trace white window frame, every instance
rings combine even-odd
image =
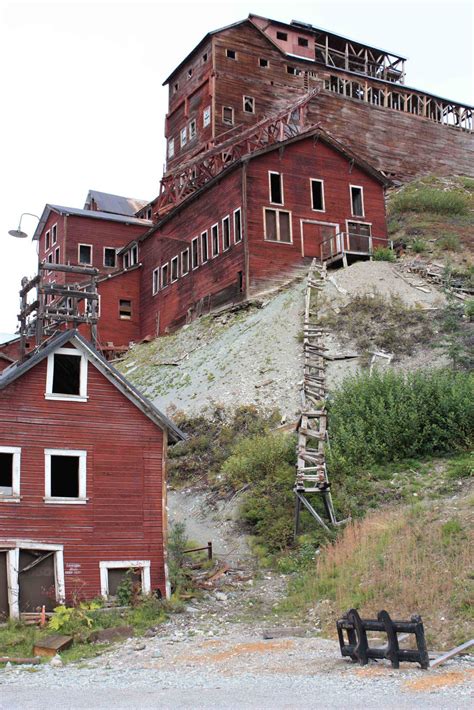
[[[180,258],[181,264],[181,274],[183,277],[190,273],[190,249],[188,248],[181,252]],[[183,265],[184,256],[187,252],[187,257],[188,267],[186,271],[184,269],[184,263]]]
[[[195,119],[192,119],[189,124],[189,131],[188,129],[189,137],[189,141],[190,141],[194,140],[197,136],[197,124]]]
[[[201,264],[206,264],[209,260],[209,239],[208,230],[204,230],[206,231],[201,232],[200,238],[201,256]],[[206,245],[206,257],[204,260],[204,254],[202,248],[203,241],[205,241]]]
[[[180,131],[180,145],[182,149],[187,143],[187,126],[184,126]]]
[[[170,260],[170,283],[175,283],[179,278],[179,259],[177,255]],[[174,263],[176,266],[176,275],[177,276],[173,277],[173,267]]]
[[[241,207],[239,207],[233,211],[233,218],[234,240],[234,244],[238,244],[239,243],[243,240],[242,219],[242,212]],[[236,215],[239,214],[240,216],[240,238],[238,241],[236,238]]]
[[[268,242],[272,244],[277,244],[289,246],[293,245],[293,236],[292,215],[292,211],[285,209],[278,209],[274,207],[267,207],[262,207],[263,211],[264,239],[264,241]],[[290,240],[289,242],[285,241],[281,241],[278,237],[276,240],[267,238],[266,227],[265,210],[271,210],[278,213],[284,212],[289,214]],[[279,217],[276,222],[277,230],[277,235],[279,238],[280,231]]]
[[[284,177],[282,173],[275,171],[268,171],[268,179],[269,199],[269,203],[272,205],[284,206],[285,202],[284,187]],[[282,202],[273,202],[271,199],[272,196],[271,191],[271,175],[278,175],[280,178],[281,194],[282,198]]]
[[[211,226],[210,234],[211,250],[211,258],[213,259],[219,256],[220,250],[220,246],[219,241],[220,243],[219,232],[219,223],[215,223],[215,224]],[[215,254],[214,252],[214,246],[213,231],[215,227],[217,231],[217,250]]]
[[[159,292],[160,288],[160,268],[158,267],[152,271],[152,295],[154,296]]]
[[[151,576],[150,572],[151,568],[151,564],[150,560],[127,560],[123,561],[99,561],[101,592],[101,596],[105,598],[109,597],[108,582],[108,573],[109,569],[128,569],[132,568],[141,570],[141,586],[143,594],[151,594]]]
[[[29,550],[54,551],[54,569],[56,596],[56,600],[59,604],[64,603],[65,595],[64,552],[64,545],[60,545],[20,539],[15,539],[14,544],[7,552],[7,572],[8,594],[9,611],[12,618],[19,618],[20,614],[19,609],[19,560],[20,550]],[[5,545],[7,548],[12,544],[7,540]],[[3,541],[0,539],[0,546],[4,547]]]
[[[20,483],[21,461],[21,447],[0,446],[0,453],[13,454],[12,465],[12,490],[11,494],[4,494],[0,493],[0,502],[20,502]]]
[[[351,223],[355,223],[367,226],[371,227],[370,228],[370,237],[372,237],[372,223],[362,219],[352,218],[350,219],[346,219],[345,222],[346,227],[346,231],[347,235],[349,233],[349,229],[348,224]]]
[[[77,256],[77,260],[79,265],[84,265],[89,266],[93,264],[93,244],[79,243],[78,246]],[[84,262],[80,261],[80,251],[81,247],[89,247],[90,249],[90,261],[88,262]]]
[[[60,260],[60,248],[59,246],[55,248],[55,253],[54,262],[57,264],[61,263]]]
[[[46,252],[50,249],[51,245],[51,231],[50,229],[45,232],[45,252]]]
[[[259,57],[258,62],[258,64],[259,68],[264,69],[269,69],[270,65],[270,60],[264,57]],[[263,66],[261,63],[261,61],[266,61],[267,63],[267,64]]]
[[[191,240],[191,270],[196,270],[199,266],[199,237],[197,236]],[[197,246],[196,253],[196,262],[194,265],[193,246],[196,242]]]
[[[55,245],[57,242],[57,223],[55,223],[55,224],[51,226],[51,245]]]
[[[134,266],[134,265],[138,264],[138,246],[137,244],[133,244],[130,249],[130,266]]]
[[[168,139],[167,151],[167,155],[169,159],[173,158],[175,154],[175,143],[174,138],[169,138],[171,139]]]
[[[60,449],[44,449],[45,463],[45,491],[44,502],[48,504],[71,504],[75,505],[80,504],[86,504],[88,500],[87,495],[87,450]],[[51,456],[60,456],[79,457],[79,463],[78,472],[79,474],[79,494],[77,498],[67,497],[51,497]]]
[[[45,399],[50,400],[65,401],[88,402],[87,389],[87,384],[88,362],[87,357],[81,352],[74,348],[58,348],[48,356]],[[70,355],[81,358],[80,367],[80,391],[79,395],[60,393],[56,393],[52,392],[54,376],[54,356],[57,354]]]
[[[255,97],[250,96],[246,95],[243,95],[243,98],[242,109],[244,113],[255,114],[256,104]],[[250,111],[246,110],[245,105],[246,100],[250,100],[252,103],[252,111]]]
[[[106,268],[116,268],[117,260],[117,252],[115,248],[114,247],[110,247],[104,246],[103,249],[103,266]],[[106,250],[109,250],[114,252],[115,256],[115,261],[114,266],[112,266],[106,265],[105,260],[105,256]]]
[[[352,217],[359,219],[365,219],[365,209],[364,194],[364,190],[363,186],[351,184],[349,186],[351,213]],[[352,189],[354,188],[359,189],[361,192],[362,214],[358,215],[354,214],[353,208],[353,204]],[[352,221],[354,220],[349,220]]]
[[[324,180],[320,179],[310,178],[310,192],[311,208],[313,212],[322,213],[326,211],[325,206],[325,197],[324,184]],[[321,186],[322,206],[323,205],[322,209],[318,209],[314,208],[313,203],[313,198],[312,183],[315,182],[320,182]]]
[[[160,281],[162,290],[166,288],[170,285],[170,271],[169,262],[167,262],[161,266],[161,279]],[[166,284],[163,283],[163,270],[166,266],[167,270],[168,276],[168,280]]]
[[[228,251],[230,248],[232,243],[231,238],[231,226],[230,215],[226,215],[221,221],[222,243],[222,252]],[[228,245],[226,248],[224,241],[224,223],[227,222],[228,226]]]
[[[210,105],[206,107],[205,107],[203,111],[203,126],[204,128],[210,125],[211,121],[211,107]]]
[[[234,108],[230,106],[223,106],[222,109],[222,122],[226,125],[234,125],[235,121],[234,110]],[[225,110],[229,110],[231,111],[231,115],[232,117],[230,121],[225,118],[224,117],[224,112]]]
[[[226,58],[230,59],[233,61],[237,61],[238,55],[237,50],[230,48],[226,48],[225,52],[226,56]],[[233,52],[234,56],[229,56],[229,52]]]

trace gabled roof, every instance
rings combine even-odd
[[[51,212],[55,212],[60,215],[71,215],[116,222],[134,225],[140,225],[146,228],[150,227],[153,223],[149,220],[139,219],[133,216],[129,216],[118,214],[113,214],[106,212],[83,209],[50,204],[46,204],[32,239],[37,241],[40,237]]]
[[[45,343],[25,361],[11,365],[0,374],[0,391],[4,389],[38,364],[56,350],[69,342],[84,354],[93,365],[129,400],[160,428],[167,430],[171,441],[175,442],[185,439],[185,434],[134,387],[126,378],[98,353],[94,346],[75,330],[66,330]]]
[[[97,211],[111,213],[117,215],[133,216],[148,203],[148,201],[134,198],[130,198],[103,192],[93,190],[89,190],[84,207],[85,210],[91,210],[92,200],[96,205]]]

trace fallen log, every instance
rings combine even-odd
[[[16,657],[2,656],[0,659],[0,663],[24,664],[28,664],[35,665],[41,663],[41,659],[39,656],[29,657]]]

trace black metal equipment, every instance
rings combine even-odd
[[[414,614],[409,621],[393,621],[387,611],[382,610],[378,613],[377,620],[362,619],[356,609],[351,609],[337,621],[337,629],[342,657],[351,657],[353,662],[357,662],[361,665],[366,665],[369,659],[390,659],[393,668],[398,668],[401,661],[419,663],[422,669],[429,669],[429,657],[425,640],[423,623],[420,616]],[[367,637],[367,631],[385,632],[387,636],[387,646],[370,649]],[[405,649],[399,649],[397,633],[415,634],[417,650]],[[344,637],[344,631],[346,632],[348,643]]]

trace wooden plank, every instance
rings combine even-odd
[[[460,645],[445,653],[430,664],[430,667],[433,668],[438,666],[450,659],[461,652],[466,650],[474,645],[474,639],[470,639],[470,640]]]
[[[59,651],[65,650],[71,646],[73,642],[73,637],[59,634],[53,634],[37,642],[34,646],[33,651],[35,655],[48,657],[56,655]]]

